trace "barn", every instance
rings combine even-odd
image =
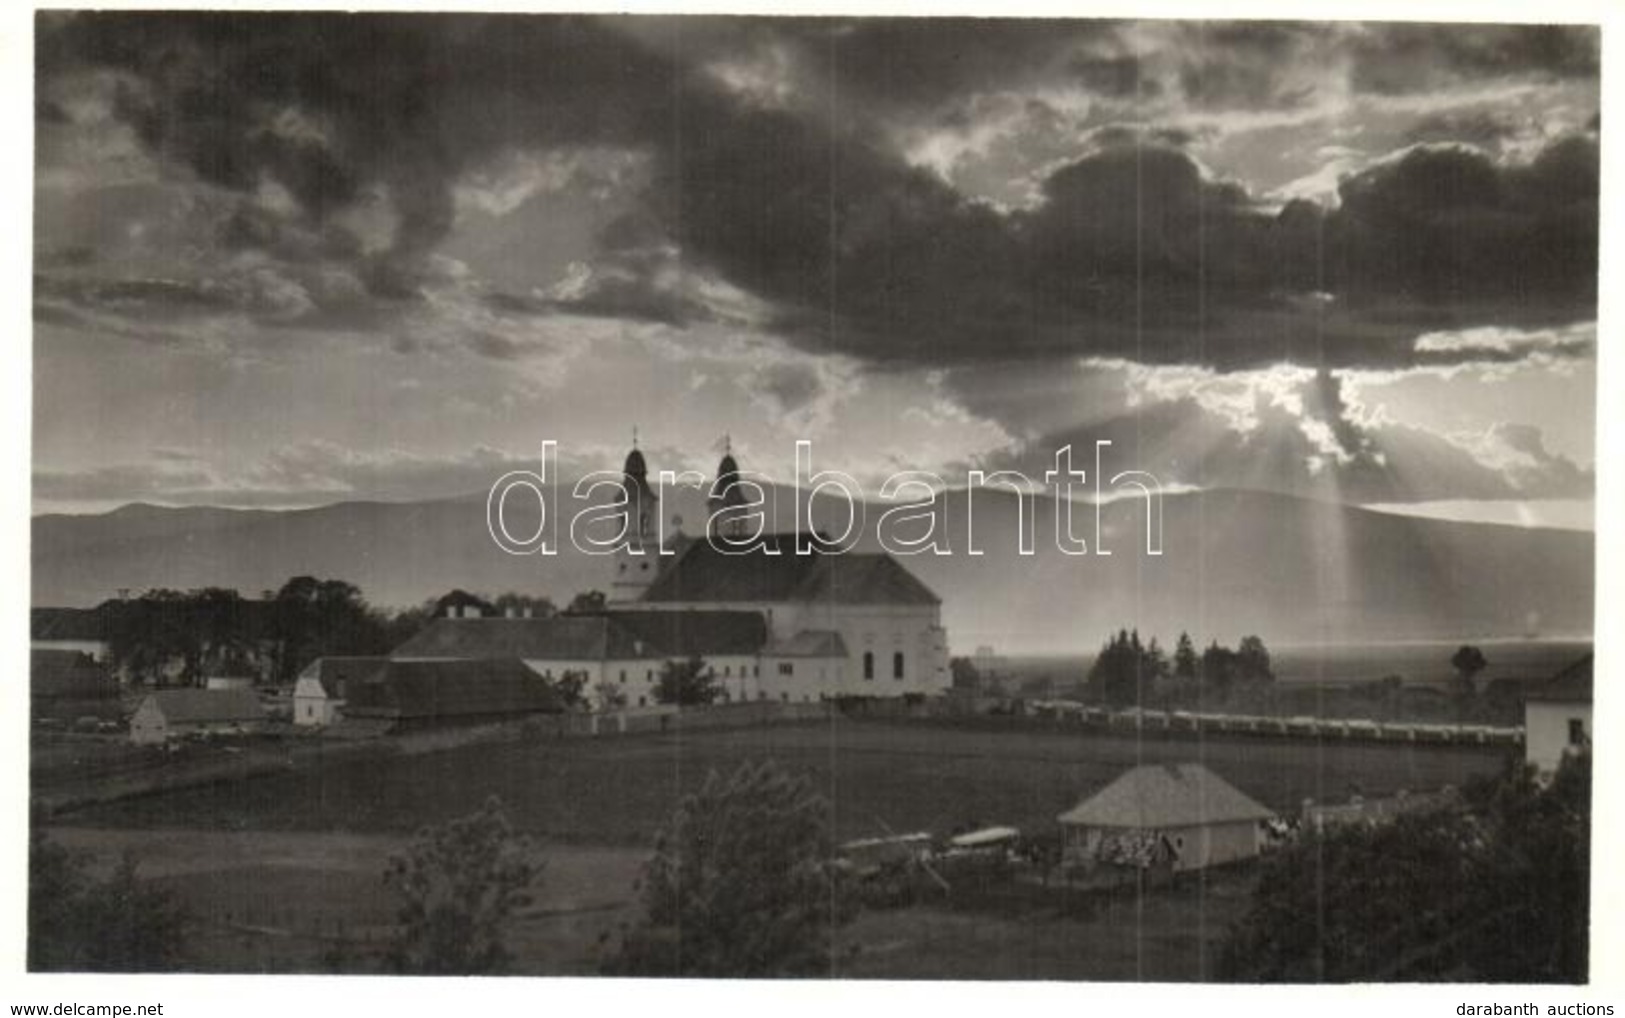
[[[515,658],[465,660],[390,660],[371,676],[348,684],[344,720],[368,720],[396,731],[447,726],[478,724],[517,719],[532,715],[563,712],[562,702],[551,682]]]
[[[195,734],[242,734],[252,731],[266,720],[266,713],[258,698],[252,691],[239,689],[219,690],[185,688],[159,691],[146,696],[130,720],[130,740],[138,744],[160,744],[169,740]]]
[[[1147,869],[1164,865],[1175,872],[1200,869],[1257,856],[1261,843],[1260,824],[1275,814],[1203,765],[1188,763],[1139,766],[1129,770],[1058,817],[1063,831],[1063,862],[1089,870],[1101,864]]]

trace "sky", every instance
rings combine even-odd
[[[846,470],[870,487],[898,469],[932,470],[954,485],[971,469],[1047,470],[1057,447],[1111,441],[1107,464],[1190,487],[1249,487],[1460,518],[1575,521],[1594,493],[1599,33],[1586,27],[1428,24],[43,12],[36,21],[33,509],[91,513],[129,502],[281,507],[480,492],[556,440],[565,474],[617,467],[636,434],[654,469],[711,471],[726,440],[748,470],[788,479],[798,438],[813,442],[815,467]]]

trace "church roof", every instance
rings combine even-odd
[[[617,610],[607,616],[611,626],[628,630],[643,646],[644,656],[681,657],[719,655],[739,656],[757,654],[767,639],[767,622],[761,613],[752,611],[653,611]]]
[[[640,449],[634,447],[628,454],[623,467],[623,473],[630,477],[640,480],[646,479],[647,473],[646,461]]]
[[[724,550],[715,541],[696,540],[660,574],[641,599],[649,603],[819,602],[845,604],[939,605],[940,598],[890,555],[883,553],[849,553],[832,550],[796,553],[793,534],[769,534],[756,547]]]

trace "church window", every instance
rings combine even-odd
[[[863,658],[863,676],[865,680],[874,680],[874,656],[872,651],[865,651]]]
[[[894,679],[901,680],[904,678],[904,656],[902,652],[896,652],[893,656],[893,671]]]

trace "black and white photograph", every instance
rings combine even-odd
[[[22,458],[9,478],[26,507],[27,693],[12,721],[23,807],[8,836],[25,897],[27,973],[374,977],[471,976],[1100,984],[1472,984],[1447,1006],[1510,1002],[1495,986],[1566,988],[1572,1014],[1613,1014],[1586,987],[1610,976],[1594,942],[1593,842],[1594,637],[1608,635],[1599,589],[1599,331],[1603,25],[1582,21],[1324,20],[1306,6],[1270,20],[871,11],[785,14],[70,9],[32,11],[32,191],[15,195],[28,243]]]

